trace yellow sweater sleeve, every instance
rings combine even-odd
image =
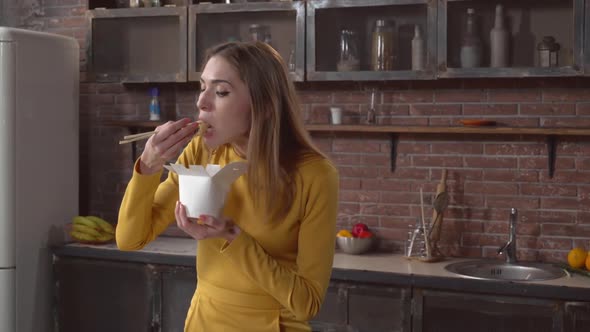
[[[162,172],[151,175],[143,175],[137,172],[139,160],[135,164],[132,177],[128,184],[120,207],[116,232],[116,240],[119,250],[139,250],[158,236],[175,220],[174,212],[175,202],[179,199],[178,184],[178,177],[174,172],[169,172],[167,179],[160,184]],[[199,159],[198,149],[199,143],[198,139],[194,139],[185,149],[177,162],[186,165],[193,164]]]
[[[319,311],[329,284],[333,261],[335,242],[335,230],[338,201],[338,177],[337,170],[327,162],[323,162],[320,167],[315,167],[311,174],[303,174],[303,209],[298,238],[298,250],[295,269],[282,265],[272,257],[249,235],[243,232],[228,245],[223,247],[222,253],[264,290],[272,296],[295,316],[297,320],[307,321],[314,317]]]

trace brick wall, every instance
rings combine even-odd
[[[430,204],[443,167],[448,170],[448,187],[452,200],[445,214],[442,238],[444,253],[460,256],[494,256],[499,245],[507,240],[509,208],[519,208],[518,233],[519,258],[523,259],[562,260],[567,250],[578,245],[590,246],[590,137],[562,137],[558,139],[555,177],[547,177],[547,150],[544,136],[443,135],[437,134],[400,134],[397,149],[396,171],[390,172],[390,139],[388,134],[337,134],[314,134],[315,142],[331,156],[340,170],[341,180],[339,227],[347,227],[356,222],[366,222],[379,234],[382,248],[399,252],[407,238],[407,227],[420,216],[420,187],[424,192],[427,216],[432,215]],[[367,110],[372,87],[377,89],[377,117],[380,124],[429,125],[454,125],[462,117],[485,117],[510,126],[563,126],[590,127],[590,80],[582,78],[559,79],[498,79],[371,83],[313,83],[297,84],[303,104],[303,115],[307,123],[328,123],[329,107],[335,105],[344,107],[344,123],[359,123]],[[148,85],[98,84],[82,81],[80,98],[81,130],[81,212],[100,215],[114,221],[132,166],[130,145],[118,145],[117,140],[127,133],[126,129],[103,124],[114,119],[147,119]],[[84,49],[87,36],[84,16],[87,6],[86,0],[45,0],[41,20],[43,30],[76,37]],[[163,113],[169,118],[194,115],[195,84],[161,84]],[[81,67],[83,81],[86,60],[82,50]]]

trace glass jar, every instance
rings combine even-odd
[[[337,65],[337,71],[358,71],[360,68],[360,59],[358,49],[358,38],[356,32],[352,30],[344,29],[340,31],[340,40],[339,57]]]
[[[264,26],[259,24],[251,24],[249,28],[249,33],[252,41],[261,41],[261,42],[265,41],[265,34],[266,30]]]
[[[541,42],[537,46],[538,55],[539,61],[539,67],[558,67],[558,54],[560,47],[559,43],[556,43],[555,38],[551,36],[545,36]]]
[[[394,46],[395,36],[393,24],[389,21],[380,19],[375,22],[375,26],[372,33],[371,65],[371,69],[374,71],[388,71],[393,70],[394,58]]]

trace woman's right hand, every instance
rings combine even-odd
[[[190,141],[198,128],[198,122],[192,122],[187,118],[175,121],[170,121],[156,128],[156,133],[147,140],[143,153],[140,158],[139,169],[139,173],[147,175],[159,172],[167,161],[177,156],[181,148]]]

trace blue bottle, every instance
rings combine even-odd
[[[159,94],[158,88],[155,88],[155,87],[150,89],[151,100],[150,102],[149,109],[150,115],[149,119],[155,121],[159,121],[160,119],[160,107],[158,98]]]

